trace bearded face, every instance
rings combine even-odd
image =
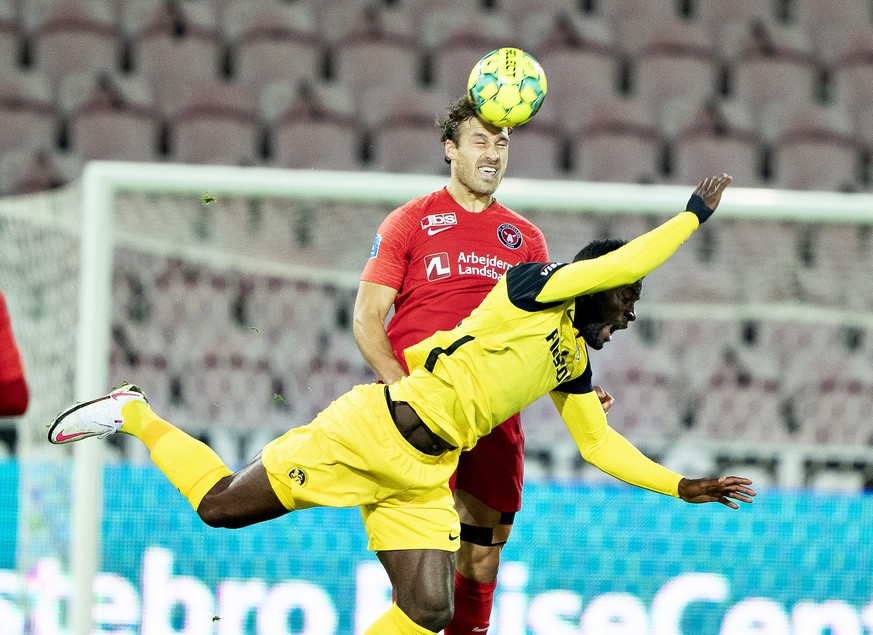
[[[505,173],[508,161],[509,131],[504,128],[498,128],[485,123],[475,117],[465,121],[458,126],[458,145],[450,140],[446,142],[446,155],[452,163],[452,177],[471,193],[477,196],[491,196],[498,188]]]
[[[601,350],[605,343],[611,340],[612,336],[616,331],[626,329],[630,323],[636,319],[635,310],[635,302],[639,300],[641,289],[641,281],[633,284],[600,292],[589,296],[583,296],[577,299],[574,325],[589,347],[595,350]]]

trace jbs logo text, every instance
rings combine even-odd
[[[457,218],[455,213],[440,213],[438,214],[432,214],[421,219],[421,225],[422,229],[426,229],[434,227],[443,227],[457,224]]]

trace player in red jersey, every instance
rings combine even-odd
[[[492,126],[479,119],[465,97],[450,106],[441,125],[446,160],[452,168],[447,187],[413,200],[394,210],[380,226],[362,276],[354,313],[354,337],[366,361],[385,383],[392,383],[408,373],[402,350],[439,330],[452,329],[476,307],[509,267],[523,261],[550,261],[543,233],[532,223],[499,203],[494,196],[507,167],[510,130]],[[515,513],[521,508],[524,438],[518,413],[480,440],[473,450],[463,453],[452,481],[456,507],[462,523],[455,581],[455,617],[445,631],[446,635],[486,632],[489,624],[501,549],[510,534]],[[385,320],[393,305],[395,312],[386,329]]]
[[[14,338],[11,322],[3,294],[0,291],[0,416],[15,416],[23,414],[26,410],[29,400],[29,392],[19,351]]]

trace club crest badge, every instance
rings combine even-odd
[[[510,249],[518,249],[522,244],[522,235],[518,228],[509,223],[504,223],[499,226],[497,230],[498,239],[506,247]]]
[[[306,473],[302,469],[295,467],[289,471],[289,476],[293,482],[295,481],[301,486],[305,485],[307,478]]]

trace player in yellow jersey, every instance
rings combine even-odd
[[[393,584],[396,601],[368,630],[368,634],[436,634],[452,617],[452,584],[460,525],[448,484],[461,451],[471,448],[497,424],[548,392],[587,462],[628,483],[694,503],[717,502],[736,510],[738,501],[752,503],[751,480],[737,477],[687,479],[651,461],[607,425],[600,401],[592,387],[588,349],[600,349],[613,333],[635,319],[634,306],[640,295],[642,278],[663,263],[716,208],[730,176],[705,178],[692,196],[685,211],[631,242],[595,241],[582,250],[574,263],[525,263],[512,267],[478,307],[456,329],[439,332],[405,351],[411,374],[388,386],[377,384],[357,386],[331,404],[308,425],[293,429],[267,445],[255,461],[233,474],[210,448],[154,414],[140,389],[128,383],[88,403],[74,405],[57,416],[48,434],[51,443],[64,443],[121,432],[137,437],[150,449],[152,459],[209,526],[236,528],[268,520],[295,510],[318,506],[361,506],[371,549],[375,550]]]

